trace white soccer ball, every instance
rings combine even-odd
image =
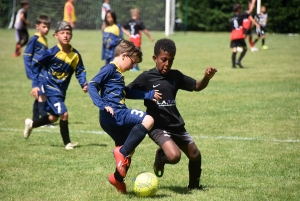
[[[158,180],[156,176],[152,173],[148,172],[142,172],[134,179],[134,183],[133,190],[137,196],[142,197],[150,197],[155,195],[158,190]]]

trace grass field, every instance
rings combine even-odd
[[[32,106],[33,100],[30,96],[31,83],[25,76],[22,57],[16,58],[12,57],[15,43],[13,30],[1,30],[0,31],[0,85],[1,93],[0,110],[0,200],[28,201],[43,200],[157,200],[165,201],[200,200],[250,200],[299,200],[300,194],[300,43],[300,37],[290,37],[286,35],[267,34],[266,40],[269,50],[253,53],[249,51],[243,61],[244,69],[231,69],[231,51],[229,47],[229,33],[205,33],[199,32],[177,33],[169,37],[176,42],[177,52],[173,67],[196,79],[202,79],[206,67],[213,66],[218,68],[218,72],[205,90],[198,93],[181,91],[177,94],[177,104],[186,123],[186,127],[201,150],[203,161],[203,171],[201,182],[205,191],[186,193],[186,187],[188,180],[187,159],[184,155],[178,165],[166,165],[164,177],[159,179],[159,190],[155,197],[142,199],[135,196],[132,190],[132,179],[141,171],[152,171],[152,167],[156,145],[147,137],[136,150],[131,167],[126,179],[129,195],[119,195],[107,180],[107,176],[114,171],[114,159],[112,154],[113,142],[100,128],[98,120],[98,111],[87,94],[83,93],[75,77],[71,81],[67,94],[66,104],[69,111],[69,126],[72,142],[78,141],[81,146],[71,151],[66,151],[63,146],[58,127],[50,129],[44,128],[36,128],[28,140],[24,140],[22,135],[24,119],[32,116]],[[81,53],[87,72],[87,80],[91,79],[105,62],[100,61],[101,31],[83,31],[75,30],[72,45]],[[140,69],[145,70],[155,66],[152,58],[154,44],[144,35],[142,47],[144,59]],[[126,100],[129,108],[145,109],[142,101]],[[125,72],[125,80],[128,85],[140,72]],[[48,38],[50,48],[56,44],[51,29]],[[163,32],[151,32],[155,39],[165,37]],[[30,30],[31,37],[35,30]]]

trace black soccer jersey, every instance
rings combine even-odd
[[[243,18],[244,19],[249,17],[249,15],[246,10],[245,13],[238,14],[234,14],[231,19],[231,29],[234,30],[242,26],[243,22]]]
[[[153,129],[157,128],[169,130],[170,129],[183,129],[185,124],[176,106],[176,99],[177,91],[180,89],[188,91],[193,91],[196,84],[196,80],[183,74],[177,70],[170,70],[167,75],[163,75],[155,68],[145,71],[136,78],[133,82],[128,85],[129,88],[144,90],[159,90],[160,93],[162,93],[162,99],[156,102],[150,101],[144,101],[144,104],[147,108],[147,114],[151,115],[154,119],[154,125]]]
[[[145,28],[144,24],[143,23],[140,19],[132,19],[130,20],[123,26],[125,29],[130,30],[130,35],[136,35],[140,33],[140,31],[144,30]]]

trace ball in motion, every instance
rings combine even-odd
[[[142,197],[150,197],[155,195],[158,190],[158,180],[156,176],[152,173],[148,172],[141,172],[134,180],[134,185],[133,190],[137,196]]]

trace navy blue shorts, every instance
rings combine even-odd
[[[139,110],[133,109],[118,109],[114,111],[114,116],[113,116],[108,112],[100,110],[99,114],[99,118],[100,124],[102,128],[105,132],[111,136],[111,137],[115,142],[116,146],[120,146],[123,145],[133,127],[138,124],[141,124],[143,120],[147,114],[144,112]]]
[[[48,96],[44,107],[45,111],[49,112],[51,115],[58,116],[67,112],[67,108],[64,102],[65,100],[64,98],[56,96]]]

